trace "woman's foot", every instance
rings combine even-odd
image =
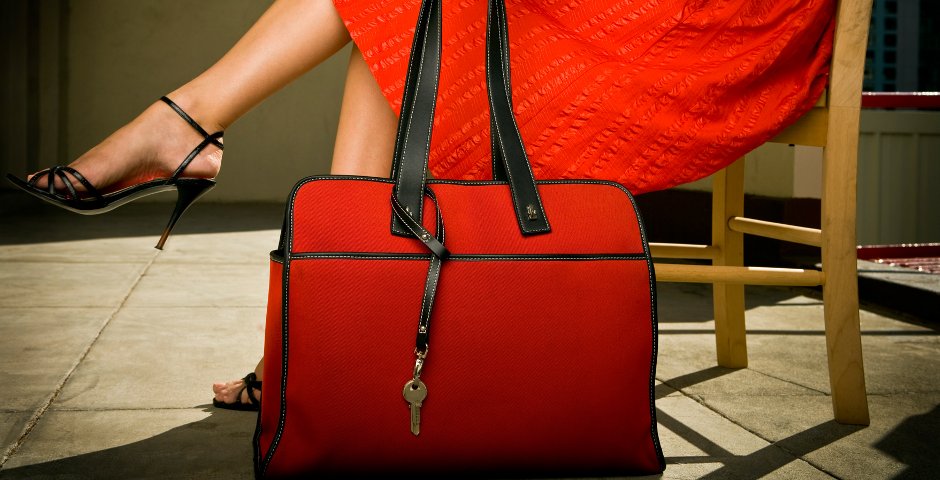
[[[104,194],[153,179],[169,178],[187,156],[204,138],[164,102],[157,101],[129,123],[119,129],[69,165],[83,175],[100,193]],[[196,178],[215,178],[221,169],[222,150],[210,144],[199,153],[183,172],[181,177]],[[187,111],[187,105],[184,101],[179,106],[188,113],[210,134],[222,130],[221,125],[198,117],[198,112]],[[36,186],[41,189],[47,188],[47,178],[39,178]],[[60,179],[56,178],[56,191],[65,191],[66,187]],[[80,195],[84,189],[79,181],[72,181]]]
[[[230,405],[243,404],[248,405],[252,403],[246,387],[244,378],[224,383],[217,383],[213,384],[214,402],[217,406],[220,403]],[[261,398],[261,390],[258,388],[252,388],[252,393],[256,399],[260,402]]]

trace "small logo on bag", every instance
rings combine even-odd
[[[528,219],[531,220],[536,220],[538,217],[537,211],[534,205],[530,204],[528,206],[527,204],[527,209]]]

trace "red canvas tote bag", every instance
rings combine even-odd
[[[255,466],[258,477],[357,475],[613,475],[658,473],[665,468],[657,433],[653,392],[657,338],[654,273],[642,225],[631,194],[618,183],[589,180],[534,180],[512,112],[507,25],[503,0],[490,0],[487,22],[486,71],[492,129],[493,181],[427,180],[426,172],[440,66],[441,13],[439,0],[422,1],[408,71],[391,178],[319,176],[301,180],[290,195],[279,247],[272,255],[262,404],[255,439]]]

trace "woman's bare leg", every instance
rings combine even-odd
[[[397,118],[381,92],[376,82],[358,49],[354,45],[350,58],[330,173],[337,175],[352,175],[386,177],[390,174],[397,124]],[[215,383],[213,387],[216,399],[231,404],[242,391],[243,383],[241,379],[226,383]],[[258,380],[263,378],[263,357],[255,369]],[[241,402],[249,402],[247,392],[241,394]],[[256,390],[255,397],[261,399],[261,392]]]
[[[330,0],[277,0],[224,57],[199,76],[167,95],[210,133],[224,129],[261,101],[333,54],[349,42],[348,32]],[[147,179],[168,176],[202,138],[175,113],[162,102],[156,102],[137,117],[71,164],[101,191],[109,191]],[[208,147],[185,171],[185,176],[210,178],[217,174],[221,166],[221,151]]]
[[[331,167],[331,174],[388,177],[390,172],[397,128],[397,118],[378,86],[359,50],[354,46],[351,53]]]

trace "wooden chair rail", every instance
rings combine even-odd
[[[826,146],[828,130],[828,109],[819,107],[814,107],[802,117],[768,142],[775,143],[822,147]]]
[[[818,247],[822,245],[821,230],[742,217],[733,217],[728,220],[728,228],[733,231],[746,234]],[[714,260],[719,256],[720,249],[713,245],[666,243],[660,243],[650,242],[651,255],[655,258]]]
[[[720,251],[717,247],[709,245],[681,244],[668,243],[649,243],[650,247],[651,253],[654,258],[696,259],[714,260]]]
[[[823,285],[825,278],[823,272],[815,270],[761,267],[699,265],[655,263],[654,266],[657,282],[703,283],[718,283],[760,285],[815,286]]]
[[[752,235],[808,245],[817,247],[821,247],[822,243],[821,229],[817,229],[784,224],[741,217],[733,217],[728,220],[728,227],[733,231],[742,233]]]

